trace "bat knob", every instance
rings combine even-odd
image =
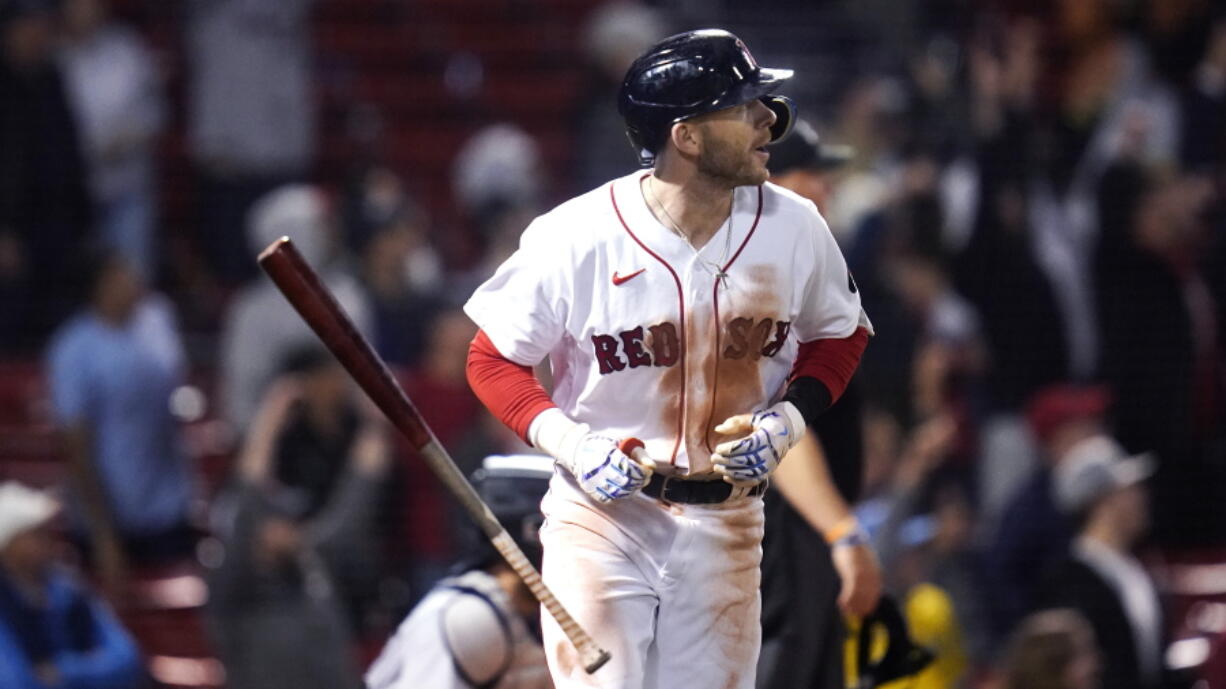
[[[655,462],[647,455],[643,441],[634,437],[629,437],[621,440],[618,444],[618,449],[624,454],[629,457],[643,467],[649,474],[655,470]]]
[[[602,649],[597,648],[590,649],[583,659],[585,672],[589,674],[593,673],[609,661],[611,657],[610,653]],[[590,651],[599,651],[593,655]]]
[[[634,458],[634,454],[636,450],[640,450],[645,448],[645,445],[643,441],[634,437],[629,437],[621,440],[618,444],[618,449],[627,456]]]

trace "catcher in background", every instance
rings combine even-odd
[[[470,557],[460,565],[461,574],[442,580],[411,612],[366,673],[367,689],[552,689],[539,636],[539,606],[534,596],[475,527],[469,529]],[[474,488],[535,565],[540,567],[541,549],[539,534],[542,518],[539,506],[554,470],[548,457],[529,455],[489,456],[471,478]]]

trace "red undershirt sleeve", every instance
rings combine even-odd
[[[479,330],[469,347],[466,368],[467,379],[474,393],[495,417],[529,443],[528,430],[533,419],[543,411],[556,406],[534,374],[531,368],[511,361],[502,355],[484,332]]]
[[[822,383],[830,393],[832,405],[844,392],[859,363],[868,341],[868,333],[866,328],[860,327],[849,337],[838,339],[821,339],[800,343],[798,355],[789,378],[791,382],[802,377],[811,377]]]

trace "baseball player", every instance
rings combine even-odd
[[[469,533],[472,547],[466,571],[440,582],[410,613],[367,672],[366,685],[370,689],[552,689],[539,636],[538,607],[531,592],[475,528]],[[532,455],[488,456],[473,477],[473,485],[491,510],[532,561],[539,566],[541,549],[538,535],[542,519],[538,507],[553,473],[550,458]]]
[[[751,688],[759,645],[759,572],[766,480],[811,421],[840,396],[872,331],[835,241],[813,204],[767,182],[767,144],[785,135],[795,114],[791,101],[774,93],[792,71],[760,68],[742,41],[722,29],[678,34],[656,44],[631,65],[618,95],[629,138],[649,170],[632,173],[563,204],[534,220],[524,233],[519,248],[471,298],[464,309],[481,328],[469,351],[468,375],[475,392],[499,419],[556,460],[557,470],[542,505],[543,578],[613,660],[589,676],[557,624],[543,616],[544,647],[556,687],[666,687]],[[552,397],[533,376],[531,368],[548,357],[554,378]],[[640,439],[645,447],[626,455],[621,440]]]

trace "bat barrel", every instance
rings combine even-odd
[[[287,237],[283,237],[270,245],[259,255],[258,262],[299,314],[389,420],[417,449],[435,474],[440,479],[546,609],[557,621],[578,652],[585,670],[590,674],[609,660],[609,654],[598,646],[565,609],[543,582],[539,574],[460,471],[431,431],[383,361],[357,329],[327,288]]]
[[[257,261],[325,345],[389,419],[410,441],[417,450],[434,440],[433,433],[421,422],[419,413],[402,391],[385,364],[362,335],[288,238],[283,236],[261,252]]]

